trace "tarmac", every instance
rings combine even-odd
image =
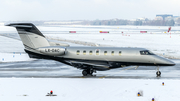
[[[1,63],[0,66],[0,77],[2,78],[6,77],[11,78],[11,77],[20,78],[101,78],[99,79],[107,78],[111,78],[130,79],[180,79],[180,60],[171,60],[177,64],[174,66],[159,67],[162,74],[161,77],[156,77],[156,70],[157,68],[153,66],[141,66],[136,69],[132,68],[132,65],[131,67],[127,67],[109,70],[107,71],[97,71],[97,73],[94,73],[94,76],[88,76],[86,77],[82,76],[82,70],[66,65],[56,61],[50,60],[45,60],[42,59],[38,60],[29,61],[19,62],[15,62]]]

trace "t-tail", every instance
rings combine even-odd
[[[21,39],[25,47],[25,49],[29,50],[34,49],[41,47],[51,46],[50,45],[49,43],[43,34],[36,28],[37,27],[30,23],[15,23],[13,24],[9,24],[6,26],[11,26],[16,28]]]
[[[25,48],[25,50],[29,55],[32,58],[46,58],[48,57],[64,55],[65,53],[66,48],[65,47],[69,46],[65,44],[61,44],[61,43],[57,45],[54,45],[58,43],[55,43],[49,42],[42,33],[38,30],[36,26],[31,23],[12,23],[14,24],[9,24],[5,26],[11,26],[16,28],[21,39]]]

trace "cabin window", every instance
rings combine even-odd
[[[93,52],[91,51],[89,51],[89,53],[91,56]]]
[[[113,52],[112,50],[111,55],[114,55],[114,51]]]
[[[119,51],[119,56],[121,56],[121,51]]]
[[[84,55],[86,55],[86,51],[84,49],[83,54]]]
[[[99,55],[99,50],[97,50],[96,53],[96,55]]]
[[[155,54],[147,50],[143,50],[145,51],[140,51],[140,54],[143,55],[153,55]]]
[[[79,49],[78,51],[77,49],[77,55],[81,54],[80,53]]]
[[[104,51],[104,55],[107,55],[107,51]]]

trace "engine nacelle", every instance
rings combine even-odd
[[[38,48],[38,52],[39,51],[44,54],[46,55],[55,56],[59,56],[67,54],[66,53],[66,48],[52,47],[41,47],[43,48]]]
[[[71,45],[63,43],[50,42],[49,41],[50,46],[56,46],[69,47]]]

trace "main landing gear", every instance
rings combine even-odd
[[[157,67],[157,72],[156,73],[157,77],[160,77],[161,76],[161,72],[159,71],[159,67]]]
[[[93,72],[97,72],[92,69],[84,69],[82,72],[83,76],[93,76]]]

